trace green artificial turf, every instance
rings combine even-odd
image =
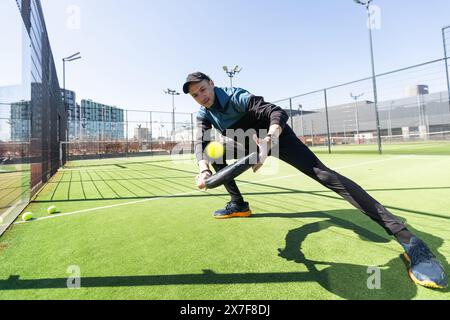
[[[34,213],[36,221],[14,224],[0,239],[0,299],[313,299],[450,299],[449,290],[432,290],[416,286],[408,278],[405,265],[400,256],[403,250],[381,227],[334,194],[286,164],[271,158],[260,173],[246,172],[237,182],[254,212],[253,218],[214,220],[211,212],[224,206],[228,199],[224,187],[204,192],[194,189],[195,161],[160,157],[72,162],[52,178],[26,210]],[[407,222],[409,227],[426,242],[448,270],[448,258],[450,254],[450,159],[446,150],[410,156],[389,154],[381,156],[363,153],[319,154],[325,164],[358,183],[396,215]],[[368,290],[368,267],[377,266],[381,271],[381,289]],[[67,289],[69,266],[78,266],[81,273],[81,289]],[[61,212],[50,217],[45,210],[51,205],[56,205]]]
[[[394,143],[382,142],[382,151],[384,155],[405,155],[409,154],[420,155],[450,155],[450,142],[446,141],[426,141],[428,142],[419,141],[417,142]],[[360,145],[352,144],[350,145],[332,145],[331,148],[333,154],[378,154],[379,152],[377,144],[366,144]],[[320,154],[329,152],[328,146],[315,146],[311,149],[316,153]]]

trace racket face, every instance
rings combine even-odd
[[[206,180],[205,184],[208,189],[213,189],[226,183],[232,180],[240,175],[249,169],[257,163],[257,153],[255,152],[231,165],[218,172]]]

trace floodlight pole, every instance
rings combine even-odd
[[[66,87],[65,82],[66,84],[65,77],[66,74],[65,69],[65,63],[67,62],[71,62],[76,60],[81,59],[80,52],[77,53],[72,55],[68,57],[62,59],[63,63],[63,88],[64,92],[63,97],[64,106],[65,108],[66,98]]]
[[[65,79],[66,73],[65,63],[67,62],[71,62],[76,60],[81,59],[80,52],[78,52],[68,57],[62,59],[63,63],[63,104],[65,112],[66,110],[66,83]],[[62,150],[62,146],[60,146],[61,150],[60,151],[60,166],[63,167]],[[68,133],[68,126],[66,125],[65,141],[67,141],[69,136]],[[67,152],[67,145],[66,147],[66,154]],[[66,160],[67,158],[67,153],[66,155]]]
[[[298,105],[299,108],[301,120],[302,133],[302,137],[304,137],[305,136],[304,127],[303,110],[303,105],[301,104]]]
[[[236,66],[230,71],[227,66],[224,66],[223,69],[230,79],[230,87],[232,90],[233,86],[233,77],[236,77],[234,76],[242,71],[242,68],[239,68],[239,66]]]
[[[370,5],[373,0],[354,0],[355,3],[365,6],[367,11],[368,17],[369,36],[370,40],[371,65],[372,69],[373,95],[374,93],[374,103],[376,118],[377,135],[378,145],[378,151],[380,155],[382,154],[381,133],[380,119],[379,116],[378,105],[377,82],[376,80],[375,63],[373,46],[372,25],[371,21],[372,16],[370,10]]]
[[[355,101],[355,118],[356,124],[357,136],[358,142],[359,140],[359,120],[358,101],[358,99],[362,97],[365,94],[363,93],[362,93],[358,95],[353,95],[353,93],[350,93],[350,97],[354,99]]]
[[[165,91],[165,94],[172,95],[172,139],[175,140],[175,96],[181,94],[176,91],[177,90],[168,89]]]

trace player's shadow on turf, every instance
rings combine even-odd
[[[415,298],[417,291],[417,286],[408,278],[406,266],[400,255],[381,266],[376,266],[380,271],[380,289],[374,288],[375,280],[375,270],[368,266],[345,263],[339,263],[328,261],[318,261],[306,258],[302,250],[302,246],[309,235],[325,230],[331,227],[338,227],[354,231],[362,240],[378,243],[387,243],[394,239],[382,234],[385,230],[373,231],[362,227],[350,221],[339,218],[335,216],[345,214],[348,218],[350,211],[341,210],[332,214],[321,212],[282,214],[265,214],[255,215],[256,218],[271,217],[294,218],[326,218],[326,220],[310,223],[288,232],[285,247],[278,249],[278,255],[284,259],[305,265],[312,278],[328,291],[343,298],[355,300],[364,299],[375,299],[402,300]],[[448,264],[444,256],[440,255],[437,250],[443,243],[443,239],[409,228],[416,234],[424,240],[448,270]],[[352,253],[361,256],[363,261],[365,255],[364,251]],[[440,291],[448,292],[448,289]],[[374,227],[380,228],[376,224]]]
[[[354,231],[364,241],[369,241],[377,243],[387,243],[393,240],[379,226],[372,222],[355,210],[338,210],[329,212],[313,212],[286,214],[277,213],[257,214],[253,218],[269,218],[320,219],[321,221],[306,224],[287,233],[285,247],[279,250],[279,255],[286,260],[303,264],[307,267],[307,271],[293,272],[249,273],[217,273],[212,270],[203,270],[203,274],[183,274],[161,275],[81,277],[81,288],[145,287],[150,286],[195,285],[253,284],[317,282],[328,291],[340,297],[347,299],[410,299],[414,298],[418,290],[417,286],[410,281],[407,275],[406,268],[401,258],[395,254],[393,259],[381,266],[381,290],[370,290],[367,286],[368,279],[372,275],[367,273],[369,266],[307,259],[301,249],[303,244],[308,236],[331,227],[338,227]],[[20,276],[12,275],[7,279],[0,279],[0,291],[13,290],[67,289],[67,278],[33,279],[21,279]],[[437,256],[448,271],[448,261],[436,251],[443,243],[443,239],[409,228],[423,239]],[[364,260],[366,252],[351,252]],[[449,289],[438,291],[446,294]],[[388,256],[389,251],[385,250]]]

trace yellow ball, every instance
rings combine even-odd
[[[57,213],[58,210],[56,206],[50,206],[47,210],[48,214],[53,214]]]
[[[22,217],[22,220],[25,221],[29,221],[33,219],[33,214],[30,212],[26,212],[28,213],[24,213]]]
[[[225,152],[225,148],[224,147],[221,143],[214,141],[210,143],[209,143],[206,148],[206,153],[210,158],[215,159],[222,158]]]

